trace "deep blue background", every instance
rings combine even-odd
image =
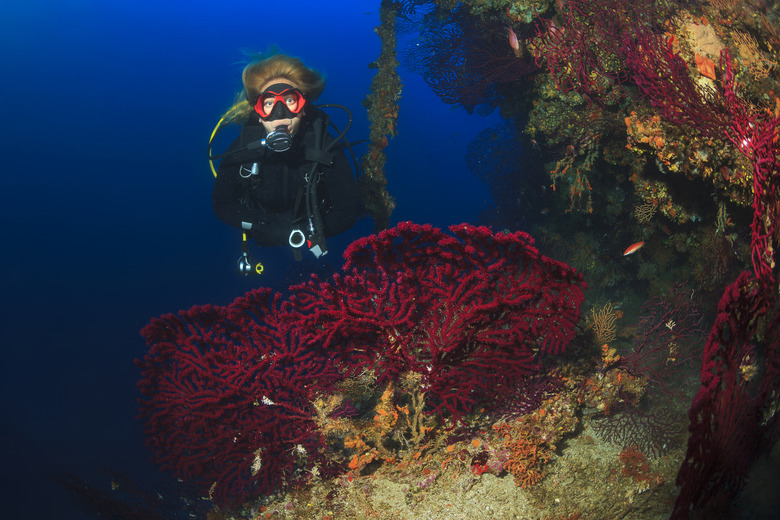
[[[26,518],[81,518],[47,476],[59,470],[74,473],[102,485],[101,468],[114,468],[142,481],[155,470],[147,460],[140,423],[135,420],[138,372],[132,361],[146,352],[138,330],[154,316],[205,303],[224,304],[259,284],[277,285],[288,275],[289,250],[252,250],[267,265],[264,277],[244,278],[235,273],[240,233],[216,220],[210,206],[211,175],[205,159],[206,142],[214,125],[240,88],[243,51],[263,51],[273,44],[326,73],[329,85],[319,102],[342,103],[354,111],[352,141],[368,136],[367,117],[361,102],[367,94],[373,72],[367,66],[379,53],[377,1],[301,0],[290,3],[229,0],[180,2],[137,0],[5,0],[0,7],[0,85],[2,172],[0,211],[2,215],[0,366],[2,456],[0,516]],[[398,202],[392,221],[411,220],[443,226],[464,221],[476,222],[490,195],[466,169],[463,158],[468,141],[499,118],[471,116],[442,104],[416,75],[402,71],[404,86],[397,139],[387,148],[389,189]],[[344,236],[330,240],[328,261],[338,264],[346,243],[372,230],[372,223],[365,220]]]

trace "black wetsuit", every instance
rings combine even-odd
[[[253,116],[242,128],[241,135],[230,147],[220,163],[212,195],[213,208],[218,218],[229,225],[243,229],[261,245],[270,246],[286,245],[292,229],[299,229],[309,236],[309,219],[306,208],[306,177],[312,170],[313,161],[307,159],[307,149],[315,150],[315,136],[314,125],[321,125],[326,117],[320,110],[305,116],[291,149],[284,152],[273,152],[257,145],[267,132]],[[322,172],[315,188],[322,225],[321,233],[328,237],[345,231],[354,224],[360,213],[359,195],[352,169],[343,150],[336,148],[327,164],[318,164],[317,171]],[[334,139],[323,129],[323,148],[328,146]],[[255,162],[257,174],[249,175]],[[251,149],[245,151],[247,144]]]

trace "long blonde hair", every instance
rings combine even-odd
[[[316,70],[306,67],[300,59],[282,54],[276,54],[268,58],[249,63],[242,72],[242,80],[244,88],[234,104],[223,116],[223,120],[238,122],[246,119],[253,110],[253,104],[260,93],[259,89],[273,79],[278,78],[283,78],[296,85],[304,94],[308,102],[314,102],[323,92],[325,85],[325,76]]]

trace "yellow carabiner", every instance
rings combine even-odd
[[[258,262],[255,267],[255,272],[256,270],[257,274],[262,274],[264,267],[262,263]]]

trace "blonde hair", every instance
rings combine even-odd
[[[306,67],[300,59],[282,54],[276,54],[271,57],[250,63],[245,67],[242,73],[243,90],[232,107],[224,114],[223,119],[227,121],[237,121],[242,120],[249,116],[253,109],[253,104],[260,93],[260,88],[273,79],[280,78],[285,79],[296,86],[304,95],[309,103],[314,102],[323,92],[325,85],[325,79],[324,75],[313,69]]]

